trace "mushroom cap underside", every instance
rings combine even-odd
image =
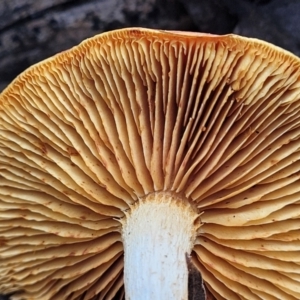
[[[123,248],[119,221],[132,204],[150,193],[168,191],[181,195],[199,211],[201,224],[193,251],[193,262],[201,273],[207,287],[216,299],[300,299],[300,249],[299,168],[300,102],[299,59],[285,51],[267,43],[234,35],[220,36],[132,28],[115,31],[96,36],[65,52],[59,54],[30,68],[18,77],[0,96],[0,293],[15,293],[13,299],[123,299]]]

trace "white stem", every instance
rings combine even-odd
[[[170,193],[159,192],[149,195],[132,207],[123,222],[123,230],[122,234],[124,246],[124,281],[126,297],[127,300],[166,300],[170,299],[175,300],[188,300],[188,271],[186,261],[186,254],[190,254],[196,234],[197,229],[197,225],[195,221],[198,216],[191,206],[186,200],[182,200]]]

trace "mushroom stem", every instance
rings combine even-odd
[[[145,199],[137,202],[126,215],[126,217],[123,222],[123,230],[122,234],[124,246],[124,282],[126,295],[126,299],[134,300],[173,299],[188,300],[188,271],[186,259],[186,255],[191,253],[198,227],[196,223],[197,214],[188,201],[168,192],[160,192],[148,195]]]

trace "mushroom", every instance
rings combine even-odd
[[[0,293],[14,294],[10,299],[128,299],[132,300],[175,299],[188,299],[189,260],[201,275],[207,295],[215,299],[287,299],[300,299],[300,187],[299,180],[300,158],[300,60],[286,51],[262,41],[231,35],[219,36],[204,34],[130,28],[102,34],[85,41],[78,46],[31,67],[18,77],[0,95]]]

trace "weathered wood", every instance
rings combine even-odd
[[[38,0],[40,1],[32,0],[21,1],[15,0],[2,0],[0,3],[0,30],[14,25],[15,23],[24,21],[27,18],[31,17],[35,15],[41,14],[47,10],[58,6],[63,4],[67,4],[71,0],[50,0],[52,1],[44,0]]]

